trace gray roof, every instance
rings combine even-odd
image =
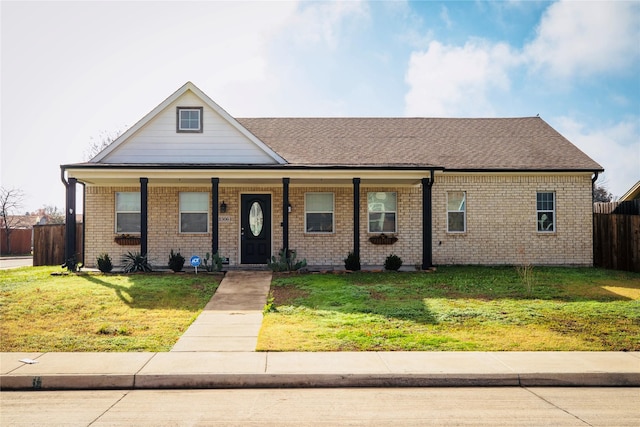
[[[465,170],[602,170],[601,166],[590,158],[539,117],[524,118],[285,118],[241,118],[238,122],[292,165],[397,166],[421,166]]]

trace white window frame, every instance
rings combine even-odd
[[[210,227],[210,211],[209,207],[210,203],[209,193],[205,192],[180,192],[178,202],[179,214],[178,218],[179,222],[179,233],[184,234],[205,234],[209,233]],[[207,215],[206,227],[206,231],[182,231],[183,224],[182,217],[183,214],[203,214],[203,213]],[[183,194],[197,194],[207,198],[206,210],[182,210],[182,204],[181,202]]]
[[[330,234],[335,233],[335,194],[332,192],[306,192],[305,195],[305,206],[304,223],[304,227],[305,233],[310,234]],[[332,223],[331,227],[331,231],[308,231],[307,224],[307,214],[319,214],[331,214]],[[307,195],[313,195],[315,194],[330,194],[332,199],[331,211],[308,210],[307,205]]]
[[[141,210],[133,211],[125,211],[127,210],[119,211],[118,208],[118,194],[136,194],[140,201],[140,192],[134,192],[116,192],[114,198],[114,211],[115,215],[114,224],[114,232],[118,234],[140,234],[140,231],[122,230],[118,230],[118,214],[136,214],[141,215]]]
[[[466,213],[467,201],[467,195],[466,191],[458,191],[447,191],[447,201],[446,199],[447,217],[446,221],[447,223],[447,233],[456,233],[458,234],[467,232],[467,225],[466,221],[467,217]],[[450,228],[449,213],[463,213],[463,230],[451,230]],[[449,209],[449,197],[454,193],[463,193],[463,200],[461,205],[455,210]]]
[[[393,191],[371,191],[367,193],[367,227],[368,233],[375,234],[382,233],[380,234],[389,233],[397,234],[398,226],[398,193]],[[393,211],[370,211],[369,196],[371,194],[377,194],[379,193],[394,194],[396,202],[396,209]],[[394,215],[394,231],[383,231],[385,230],[377,231],[371,231],[371,224],[372,222],[370,218],[372,213],[377,214],[383,214],[383,220],[386,214],[393,213]]]
[[[177,132],[184,133],[201,133],[203,125],[203,107],[177,107],[177,124],[176,126]],[[197,112],[198,114],[197,128],[186,127],[182,127],[182,113],[186,112]]]
[[[536,229],[538,233],[556,233],[556,193],[553,191],[536,191]],[[542,194],[551,194],[552,197],[551,201],[553,205],[551,209],[540,209],[538,202],[538,197]],[[551,224],[544,229],[541,225],[542,221],[540,218],[548,213],[552,213],[552,219]],[[548,228],[551,227],[551,229]]]

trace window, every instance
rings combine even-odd
[[[332,233],[334,230],[334,193],[305,193],[305,231],[308,233]]]
[[[209,221],[208,219],[209,209],[209,193],[199,192],[180,192],[180,233],[207,233]]]
[[[141,229],[141,201],[140,192],[116,192],[116,233],[140,233]]]
[[[397,194],[394,192],[371,192],[367,194],[368,208],[368,231],[371,233],[396,233]]]
[[[202,117],[203,107],[177,107],[177,132],[193,132],[197,133],[202,132]]]
[[[538,192],[536,200],[537,208],[537,232],[555,232],[555,193],[551,192]]]
[[[466,192],[456,191],[454,192],[447,192],[447,231],[452,233],[459,232],[466,232]]]

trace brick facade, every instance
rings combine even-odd
[[[589,174],[569,175],[464,174],[456,175],[446,173],[437,175],[432,191],[433,203],[433,264],[515,264],[519,263],[592,265],[591,179]],[[289,201],[292,207],[289,217],[289,246],[311,265],[341,265],[353,245],[353,187],[349,185],[327,187],[303,186],[292,182],[289,191]],[[422,262],[422,189],[418,186],[371,186],[363,181],[360,191],[360,249],[362,265],[381,265],[389,254],[394,253],[402,258],[404,265],[411,266]],[[211,192],[211,186],[157,186],[150,182],[148,190],[148,239],[149,257],[153,267],[167,266],[170,249],[179,250],[185,258],[211,252],[212,233],[184,234],[179,232],[179,192]],[[115,192],[139,191],[139,187],[104,187],[87,185],[85,205],[85,261],[87,266],[95,267],[97,255],[107,251],[116,265],[126,251],[140,251],[140,246],[121,246],[115,243]],[[272,195],[272,253],[276,254],[282,245],[282,185],[272,185],[237,187],[220,184],[219,201],[227,204],[227,211],[219,214],[219,246],[221,255],[229,257],[231,265],[239,265],[239,215],[241,194],[267,193]],[[378,233],[368,234],[367,192],[392,191],[397,192],[397,242],[392,245],[374,245],[367,240]],[[325,234],[304,233],[304,196],[306,192],[334,192],[334,232]],[[466,212],[467,230],[463,233],[448,233],[446,229],[446,196],[448,191],[465,191],[467,197]],[[556,232],[538,234],[536,226],[536,194],[539,190],[554,192],[556,196]]]

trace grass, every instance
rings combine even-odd
[[[59,267],[26,267],[28,268],[0,270],[0,352],[95,351],[168,351],[197,316],[210,299],[221,280],[221,276],[204,274],[133,274],[129,275],[88,273],[52,276],[51,273],[61,271]]]
[[[271,288],[273,299],[271,312],[265,315],[257,349],[265,351],[333,351],[417,350],[468,351],[597,351],[640,351],[640,274],[589,268],[535,267],[526,282],[513,267],[457,267],[440,267],[435,273],[359,273],[340,275],[298,275],[275,278]]]

